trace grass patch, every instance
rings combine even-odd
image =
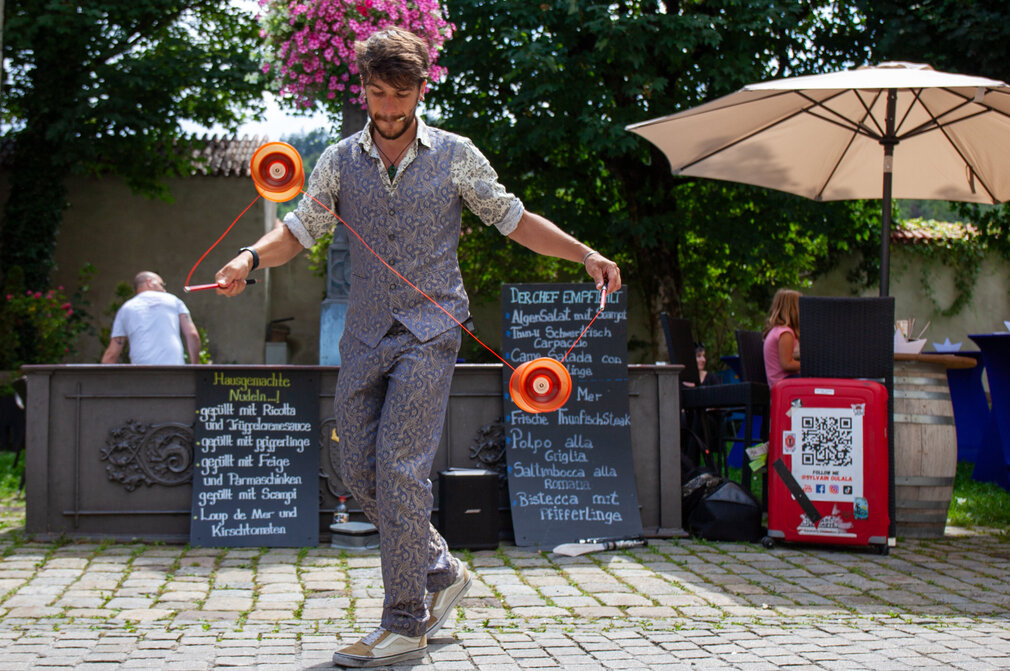
[[[23,494],[20,490],[21,479],[24,472],[24,462],[23,455],[17,459],[17,465],[15,466],[16,453],[11,451],[0,451],[0,500],[5,501],[12,498],[23,498]]]
[[[984,483],[973,480],[971,476],[975,465],[967,462],[960,462],[957,468],[952,502],[948,514],[948,524],[963,527],[986,527],[1004,529],[1010,529],[1010,493],[995,483]]]
[[[5,537],[7,532],[24,528],[25,522],[25,503],[24,492],[20,490],[22,476],[24,472],[24,460],[23,455],[15,462],[16,452],[0,451],[0,531]]]

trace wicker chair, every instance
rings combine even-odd
[[[743,381],[763,384],[767,386],[767,378],[764,363],[762,333],[758,331],[742,330],[735,331],[740,359],[741,371],[741,377]]]
[[[801,377],[857,378],[872,379],[883,383],[888,393],[888,442],[890,535],[894,537],[896,525],[894,481],[893,410],[893,380],[894,360],[893,343],[895,304],[894,297],[799,297],[801,358]]]
[[[690,320],[671,317],[665,312],[660,315],[670,359],[672,363],[684,366],[680,377],[682,382],[687,382],[696,385],[700,385],[700,377],[697,367],[695,355],[695,344]]]
[[[763,339],[761,331],[737,330],[735,332],[740,360],[741,376],[743,381],[754,386],[756,398],[764,400],[756,408],[760,413],[760,440],[767,441],[769,436],[770,414],[770,389],[768,385],[763,353]],[[752,473],[749,460],[744,453],[741,479],[742,483],[749,483]],[[767,478],[762,478],[762,501],[767,503]]]

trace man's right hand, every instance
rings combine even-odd
[[[304,249],[299,241],[284,224],[278,222],[276,226],[257,241],[250,247],[255,249],[259,256],[259,268],[275,267],[286,263],[297,256]],[[216,273],[215,280],[218,285],[217,294],[230,297],[236,296],[246,288],[246,279],[253,269],[253,255],[246,251],[242,251]]]
[[[241,293],[246,287],[246,279],[252,267],[252,256],[246,252],[241,252],[215,274],[215,280],[218,285],[216,292],[220,295],[232,297]]]

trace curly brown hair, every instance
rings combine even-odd
[[[399,27],[391,27],[375,33],[363,41],[356,42],[354,46],[357,65],[363,85],[367,85],[374,79],[379,79],[397,88],[415,88],[428,79],[430,67],[430,61],[427,44],[423,38],[409,31]]]

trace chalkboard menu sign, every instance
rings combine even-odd
[[[195,454],[190,541],[193,546],[237,547],[258,546],[281,547],[302,547],[318,545],[319,517],[319,441],[318,416],[319,377],[316,371],[255,369],[209,369],[198,373],[196,396]]]
[[[643,536],[635,483],[631,449],[627,359],[626,290],[607,296],[606,307],[581,339],[575,341],[600,308],[600,293],[593,284],[505,284],[502,291],[503,319],[502,356],[513,366],[544,356],[562,361],[572,378],[572,394],[565,405],[552,413],[528,413],[519,409],[508,395],[512,369],[503,366],[509,492],[516,545],[552,548],[556,544],[594,538],[615,539]]]

